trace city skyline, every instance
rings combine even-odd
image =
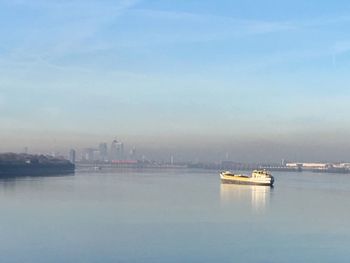
[[[157,142],[153,140],[153,148],[139,140],[140,145],[132,141],[125,141],[112,136],[111,138],[103,138],[101,142],[96,141],[80,145],[76,144],[68,146],[59,146],[60,142],[56,141],[52,147],[48,149],[49,142],[44,148],[33,147],[29,147],[25,143],[12,151],[19,153],[42,154],[56,156],[63,156],[71,160],[71,151],[73,150],[77,160],[94,161],[129,160],[143,160],[161,162],[168,162],[175,159],[178,162],[194,163],[201,162],[214,162],[229,161],[245,163],[261,163],[272,164],[281,163],[281,160],[290,162],[323,163],[350,163],[349,159],[343,157],[348,149],[346,145],[339,147],[337,153],[330,158],[328,157],[328,153],[320,150],[320,146],[300,140],[294,147],[282,142],[267,141],[263,142],[259,141],[246,141],[239,146],[225,141],[218,145],[208,144],[202,144],[203,138],[198,138],[197,141],[188,141],[168,143],[166,147],[159,148],[159,143],[165,143],[165,141]],[[310,152],[300,152],[299,149],[302,144],[310,147]],[[263,152],[265,147],[270,147],[271,151]],[[114,151],[112,145],[116,145]],[[265,158],[260,158],[262,154]]]
[[[35,151],[64,150],[91,145],[117,134],[152,156],[172,155],[175,151],[180,158],[221,159],[227,154],[240,161],[270,161],[285,158],[295,160],[350,160],[349,124],[347,114],[350,109],[348,101],[350,97],[348,69],[350,50],[348,2],[339,0],[331,3],[315,1],[220,1],[220,4],[210,1],[142,1],[133,0],[115,1],[19,1],[0,0],[0,35],[3,40],[0,44],[0,92],[1,152],[22,150],[26,146]]]

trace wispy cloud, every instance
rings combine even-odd
[[[121,44],[125,46],[141,46],[165,44],[187,43],[198,42],[218,41],[238,38],[247,36],[272,33],[292,30],[295,28],[288,22],[250,20],[213,15],[185,12],[166,11],[143,9],[133,9],[127,11],[124,16],[126,20],[132,22],[128,27],[132,33],[126,32],[122,32],[121,37]]]
[[[299,20],[294,20],[293,24],[297,25],[297,26],[302,28],[319,27],[334,25],[348,23],[350,22],[350,15],[342,15],[338,16],[327,16],[312,18],[305,20],[297,21]]]
[[[83,0],[70,1],[66,0],[60,1],[25,1],[19,0],[13,1],[5,0],[8,5],[30,8],[41,14],[34,19],[35,24],[22,25],[24,30],[15,30],[24,34],[19,37],[26,40],[21,42],[17,41],[8,51],[2,55],[3,59],[7,57],[7,61],[22,63],[24,62],[37,63],[44,61],[52,63],[66,56],[89,56],[101,52],[106,52],[111,54],[124,53],[125,49],[136,51],[156,46],[170,46],[221,41],[231,42],[233,45],[247,38],[264,35],[272,35],[277,36],[311,28],[350,22],[350,16],[311,18],[306,20],[289,20],[285,21],[248,19],[217,15],[186,12],[145,9],[137,9],[138,0],[99,1]],[[276,54],[263,54],[259,58],[271,57],[273,61],[280,61],[282,57],[288,57],[289,55],[276,52]],[[306,50],[299,50],[300,54],[292,50],[286,52],[299,57],[310,52]],[[346,48],[344,44],[335,47],[335,53],[344,52]]]
[[[283,33],[287,33],[305,30],[309,30],[313,28],[341,25],[350,22],[350,16],[339,16],[317,17],[302,20],[298,19],[280,20],[267,20],[247,19],[235,17],[197,13],[133,8],[125,13],[124,18],[128,21],[132,21],[130,28],[135,34],[123,34],[122,37],[126,37],[121,42],[125,41],[125,46],[136,45],[143,45],[198,42],[228,40],[265,34]],[[146,30],[137,30],[141,28]]]
[[[24,8],[28,9],[28,23],[21,23],[17,26],[14,34],[17,34],[18,38],[25,39],[25,41],[13,43],[6,55],[12,59],[29,60],[38,60],[63,55],[67,53],[76,52],[82,49],[89,47],[89,44],[94,43],[94,35],[98,33],[101,29],[110,23],[124,12],[138,3],[138,0],[102,1],[100,2],[94,1],[18,1],[6,1],[7,4],[17,9]],[[100,45],[97,41],[97,45]]]
[[[212,24],[221,25],[226,27],[231,26],[240,26],[248,31],[247,33],[260,33],[273,32],[283,30],[288,30],[292,29],[292,25],[287,22],[279,22],[256,20],[250,20],[237,18],[226,16],[185,12],[159,11],[161,10],[135,9],[129,12],[150,19],[154,19],[168,21],[172,21],[191,24],[192,23],[201,24],[205,25]]]

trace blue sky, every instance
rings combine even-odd
[[[162,138],[163,145],[170,141],[199,139],[216,144],[230,143],[278,140],[294,146],[296,141],[311,140],[313,144],[335,149],[343,145],[350,128],[348,119],[350,91],[349,87],[350,45],[350,1],[252,1],[139,1],[135,0],[95,1],[0,0],[0,109],[1,135],[4,141],[3,150],[11,149],[19,143],[43,144],[55,138],[65,144],[85,144],[90,141],[117,136],[137,142]],[[23,134],[27,134],[27,141],[23,140]]]

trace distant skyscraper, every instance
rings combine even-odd
[[[132,160],[136,160],[137,159],[136,154],[136,147],[134,147],[130,150],[129,154],[129,158]]]
[[[116,160],[120,160],[124,159],[124,144],[121,142],[116,141],[118,140],[113,140],[112,145],[111,143],[110,154],[110,159],[111,161]]]
[[[73,149],[71,149],[69,153],[69,160],[71,163],[75,163],[76,161],[76,151]]]
[[[107,143],[100,143],[99,146],[100,161],[107,161],[108,159],[108,148]]]

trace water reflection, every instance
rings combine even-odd
[[[271,194],[272,188],[268,186],[252,186],[248,185],[228,184],[221,184],[220,189],[221,204],[229,204],[236,203],[243,204],[250,203],[252,210],[257,211],[264,211],[270,200],[270,196]]]
[[[31,185],[32,184],[37,184],[43,181],[43,179],[48,178],[56,178],[67,177],[71,177],[75,175],[75,173],[65,173],[61,174],[41,174],[29,175],[15,175],[17,176],[9,175],[4,175],[0,176],[0,190],[6,189],[7,190],[15,190],[16,187],[18,183],[23,184]]]
[[[68,172],[50,173],[45,172],[47,173],[41,172],[43,173],[38,172],[34,173],[24,174],[0,174],[0,181],[14,181],[19,180],[25,178],[31,179],[36,178],[55,177],[59,177],[74,176],[76,172],[72,171],[66,171]]]

